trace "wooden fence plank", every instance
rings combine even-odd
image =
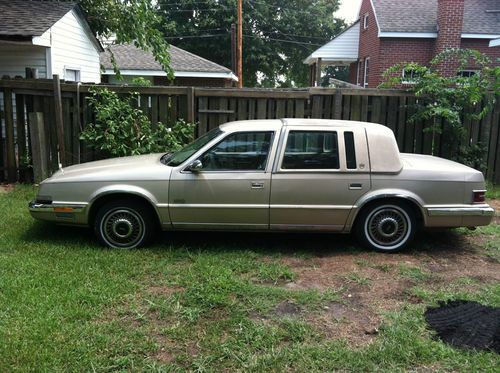
[[[266,118],[269,119],[276,119],[275,104],[275,99],[269,99],[267,105],[267,114]]]
[[[6,89],[4,92],[4,109],[5,131],[5,136],[6,140],[5,144],[6,150],[6,157],[7,179],[8,182],[15,182],[17,179],[17,173],[16,156],[14,134],[14,123],[12,94],[12,90]]]
[[[268,100],[264,99],[258,99],[257,102],[257,118],[255,119],[266,119],[267,107]]]
[[[208,124],[208,115],[203,113],[199,113],[198,115],[199,121],[197,130],[198,136],[202,136],[203,135],[207,132]],[[208,109],[208,98],[204,97],[199,97],[198,100],[198,109]]]
[[[64,167],[68,164],[66,161],[66,152],[65,143],[64,128],[63,115],[62,102],[61,89],[60,84],[59,75],[55,74],[53,76],[54,98],[54,108],[55,112],[54,114],[55,124],[57,131],[57,146],[59,153],[60,162]]]
[[[23,182],[28,182],[28,146],[26,136],[26,130],[25,107],[25,95],[16,95],[16,121],[17,143],[18,160],[19,174],[19,180]]]
[[[352,96],[351,101],[351,109],[350,120],[359,121],[361,120],[361,96]]]
[[[353,96],[347,95],[343,95],[342,98],[343,100],[342,117],[343,120],[349,120],[350,118],[350,105],[351,97]]]
[[[405,146],[405,131],[407,127],[406,114],[406,102],[407,96],[402,96],[398,98],[397,107],[398,111],[397,112],[397,122],[395,134],[396,138],[400,151],[403,151]]]
[[[159,122],[165,124],[168,122],[169,102],[169,96],[167,95],[160,95],[159,98]]]
[[[370,121],[374,123],[381,123],[381,113],[382,109],[381,107],[382,103],[380,97],[373,97],[372,100],[372,104],[371,117]]]
[[[276,118],[280,119],[285,117],[286,107],[286,101],[282,99],[278,99],[276,103]]]
[[[311,118],[322,118],[322,96],[318,96],[318,95],[312,97],[312,107]]]
[[[294,118],[295,102],[297,100],[289,99],[287,101],[287,110],[286,117],[289,118]]]
[[[304,118],[305,114],[305,101],[301,99],[297,99],[296,101],[295,99],[295,118]]]
[[[43,113],[39,112],[34,113],[29,113],[29,128],[30,132],[34,178],[35,183],[38,183],[48,177],[49,175],[47,160],[47,150],[48,146],[45,136],[45,132],[43,120]]]
[[[386,105],[387,111],[386,126],[390,128],[394,133],[396,135],[397,120],[398,106],[399,97],[389,97],[387,107]]]
[[[363,121],[367,121],[368,119],[368,107],[369,97],[367,96],[362,96],[361,101],[361,116],[360,120]]]
[[[75,94],[71,101],[71,107],[70,107],[72,115],[72,137],[71,139],[72,143],[71,148],[72,146],[72,164],[79,164],[81,160],[81,148],[80,137],[79,114],[79,107],[78,98],[76,94]]]
[[[495,176],[495,161],[500,163],[500,159],[496,159],[495,145],[498,143],[500,134],[499,128],[500,124],[500,100],[498,96],[492,111],[491,122],[491,130],[488,149],[487,174],[488,179],[492,180]]]
[[[335,92],[334,107],[334,113],[333,118],[336,119],[341,119],[342,117],[342,102],[343,98],[342,95],[342,91],[339,89],[338,88]]]

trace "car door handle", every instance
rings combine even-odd
[[[349,185],[349,189],[352,190],[361,190],[363,187],[364,186],[360,183],[352,183]]]
[[[263,189],[264,187],[264,183],[262,182],[251,182],[251,188],[254,189]]]

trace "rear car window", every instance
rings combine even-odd
[[[338,138],[337,132],[331,131],[290,131],[288,137],[282,164],[281,169],[299,170],[302,169],[306,170],[311,169],[340,169],[339,161]]]
[[[353,132],[344,132],[344,138],[346,157],[346,168],[349,169],[356,169],[357,167],[356,156],[355,149],[354,136]]]

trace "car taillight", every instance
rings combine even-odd
[[[485,201],[485,195],[486,191],[484,190],[474,190],[473,193],[473,203],[484,203]]]

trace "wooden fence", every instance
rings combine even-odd
[[[432,154],[448,158],[451,151],[442,140],[442,136],[425,130],[431,123],[408,124],[416,98],[408,91],[367,89],[325,89],[317,88],[290,90],[262,89],[234,89],[179,87],[137,87],[105,86],[123,95],[132,91],[141,93],[137,104],[153,123],[160,122],[167,125],[180,118],[197,123],[197,136],[201,135],[227,121],[253,119],[298,118],[323,118],[367,121],[384,124],[394,131],[400,150],[404,152]],[[86,98],[92,85],[60,82],[55,80],[0,80],[0,130],[0,181],[29,181],[32,177],[32,164],[41,162],[47,165],[47,174],[58,168],[58,163],[69,165],[92,160],[99,156],[79,141],[79,134],[93,119],[94,114],[88,105]],[[467,146],[481,143],[488,148],[484,157],[485,171],[488,179],[500,184],[500,99],[493,110],[480,121],[465,121],[466,139],[462,145]],[[41,136],[45,144],[38,144]],[[481,110],[479,105],[473,110]]]

